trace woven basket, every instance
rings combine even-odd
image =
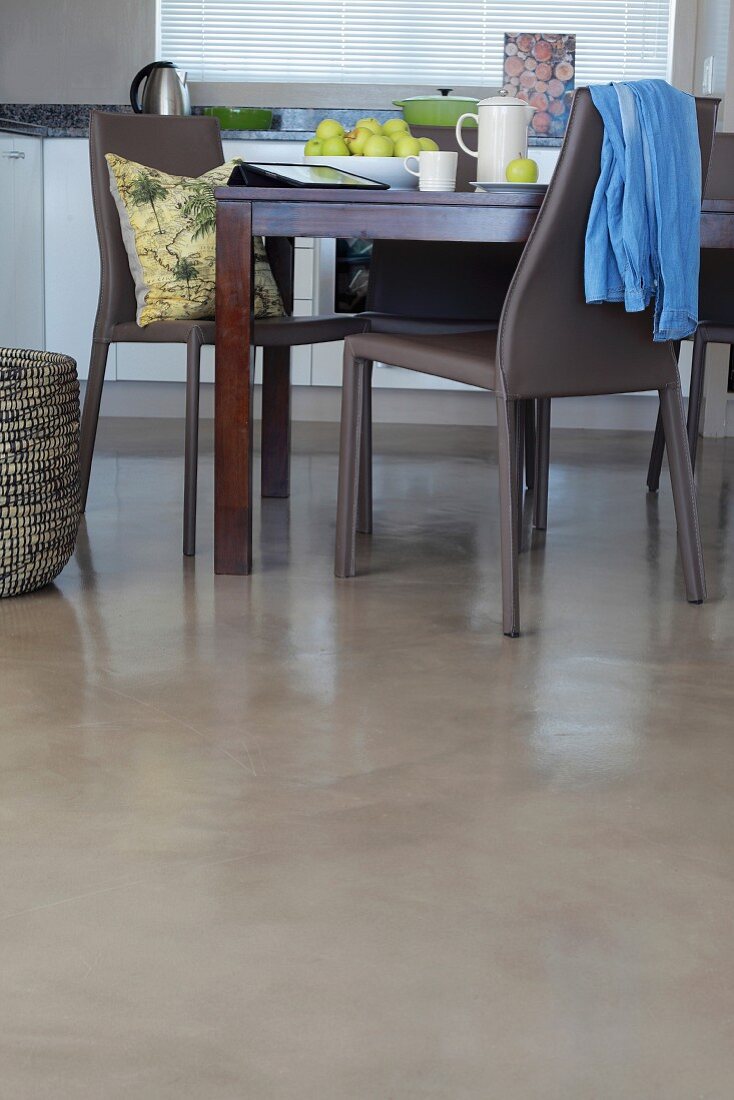
[[[75,361],[67,356],[45,352],[0,348],[0,597],[15,595],[42,587],[55,578],[69,561],[74,548],[80,515],[79,453],[79,390]]]

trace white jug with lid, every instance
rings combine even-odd
[[[484,183],[506,183],[506,169],[509,162],[519,157],[526,157],[528,138],[527,128],[536,110],[523,100],[509,95],[503,91],[478,103],[478,114],[466,113],[459,118],[456,125],[456,137],[459,145],[468,154],[478,158],[477,181]],[[471,150],[465,145],[461,135],[462,121],[468,118],[475,119],[478,125],[478,151]]]

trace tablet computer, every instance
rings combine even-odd
[[[389,185],[375,181],[329,166],[322,165],[250,163],[243,162],[235,166],[228,182],[230,186],[272,187],[365,189],[378,190],[389,189]]]

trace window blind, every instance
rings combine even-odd
[[[435,87],[473,85],[493,87],[501,83],[504,32],[520,31],[577,34],[576,85],[617,80],[667,76],[671,0],[159,0],[161,56],[186,69],[192,79],[214,81],[427,84]]]

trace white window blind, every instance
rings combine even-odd
[[[504,32],[576,33],[577,39],[576,85],[616,80],[667,76],[671,0],[160,0],[161,56],[188,70],[191,79],[217,81],[426,84],[436,87],[470,85],[495,86],[501,83]]]

